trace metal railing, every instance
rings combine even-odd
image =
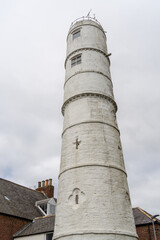
[[[97,23],[102,27],[100,23],[101,22],[97,22],[99,21],[94,17],[86,16],[87,17],[84,16],[79,18],[78,18],[71,23],[71,26],[77,22],[85,20],[88,20],[93,21]]]

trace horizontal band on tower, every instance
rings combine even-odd
[[[66,100],[62,106],[62,113],[64,116],[64,111],[67,104],[78,99],[85,97],[99,97],[107,100],[113,104],[115,109],[115,113],[117,110],[117,105],[115,101],[110,97],[103,94],[97,93],[87,92],[89,93],[83,93],[75,95]]]
[[[77,49],[69,54],[66,58],[64,65],[66,69],[66,63],[70,56],[80,51],[94,51],[98,52],[102,54],[108,59],[109,63],[110,66],[110,61],[109,57],[111,54],[112,53],[108,54],[107,54],[103,51],[99,49],[95,48],[81,48]]]
[[[73,166],[65,169],[61,171],[58,177],[59,178],[62,174],[66,172],[77,168],[89,167],[96,166],[94,167],[99,167],[112,168],[118,170],[122,172],[127,176],[127,175],[126,171],[122,168],[118,167],[117,166],[108,164],[109,165],[105,164],[96,164],[92,163],[94,164],[86,164]]]
[[[54,237],[53,239],[55,240],[60,238],[63,237],[67,237],[77,235],[84,235],[88,234],[87,235],[91,234],[106,235],[112,234],[117,235],[126,236],[124,237],[129,237],[133,238],[134,237],[138,239],[138,238],[137,234],[132,233],[134,232],[122,231],[114,231],[110,230],[106,231],[99,230],[101,231],[89,230],[81,230],[77,232],[75,232],[69,233],[69,232],[65,234],[65,233],[55,236]]]
[[[85,70],[87,71],[79,71],[70,76],[65,82],[64,85],[65,86],[68,81],[73,77],[78,74],[85,73],[95,73],[100,74],[107,78],[109,81],[110,79],[111,85],[112,83],[111,78],[109,77],[105,74],[99,71],[89,70]]]
[[[111,125],[111,124],[100,121],[86,121],[78,123],[77,123],[70,126],[64,129],[63,133],[62,131],[62,137],[66,131],[71,128],[75,126],[77,126],[83,124],[87,124],[90,123],[88,124],[93,123],[98,123],[107,125],[114,128],[115,129],[119,132],[120,135],[120,132],[118,128],[113,125]]]

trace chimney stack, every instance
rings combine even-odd
[[[49,181],[47,178],[44,182],[44,179],[41,183],[39,180],[38,185],[38,189],[37,187],[36,191],[41,192],[42,192],[49,198],[55,197],[54,196],[54,186],[52,184],[52,180],[50,177]]]
[[[46,185],[44,186],[48,186],[48,181],[50,180],[47,180],[45,181]]]
[[[42,187],[45,187],[45,181],[43,179],[42,183]]]
[[[41,182],[38,182],[38,188],[42,187],[41,186]]]
[[[51,187],[52,183],[52,179],[49,179],[49,184]]]

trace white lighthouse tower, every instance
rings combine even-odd
[[[64,116],[64,120],[62,138],[62,149],[58,191],[58,199],[56,213],[56,218],[54,236],[54,240],[133,240],[137,239],[133,217],[127,181],[127,175],[125,170],[119,131],[116,120],[117,105],[114,99],[110,71],[110,62],[106,44],[106,36],[102,27],[95,19],[89,18],[84,18],[76,21],[71,25],[67,38],[67,53],[65,63],[66,72],[64,88],[64,102],[62,108],[62,112]]]

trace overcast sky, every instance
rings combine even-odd
[[[77,1],[69,0],[65,1],[59,0],[0,0],[0,177],[32,188],[36,187],[38,182],[52,177],[57,192],[57,179],[59,171],[62,127],[63,119],[61,113],[61,108],[63,100],[64,65],[66,46],[66,38],[71,22],[77,18],[86,15],[92,8],[91,17],[94,13],[106,32],[108,49],[112,54],[111,58],[111,71],[115,97],[118,107],[117,117],[120,131],[132,203],[133,207],[139,206],[152,214],[160,214],[160,83],[160,0],[85,0]]]

